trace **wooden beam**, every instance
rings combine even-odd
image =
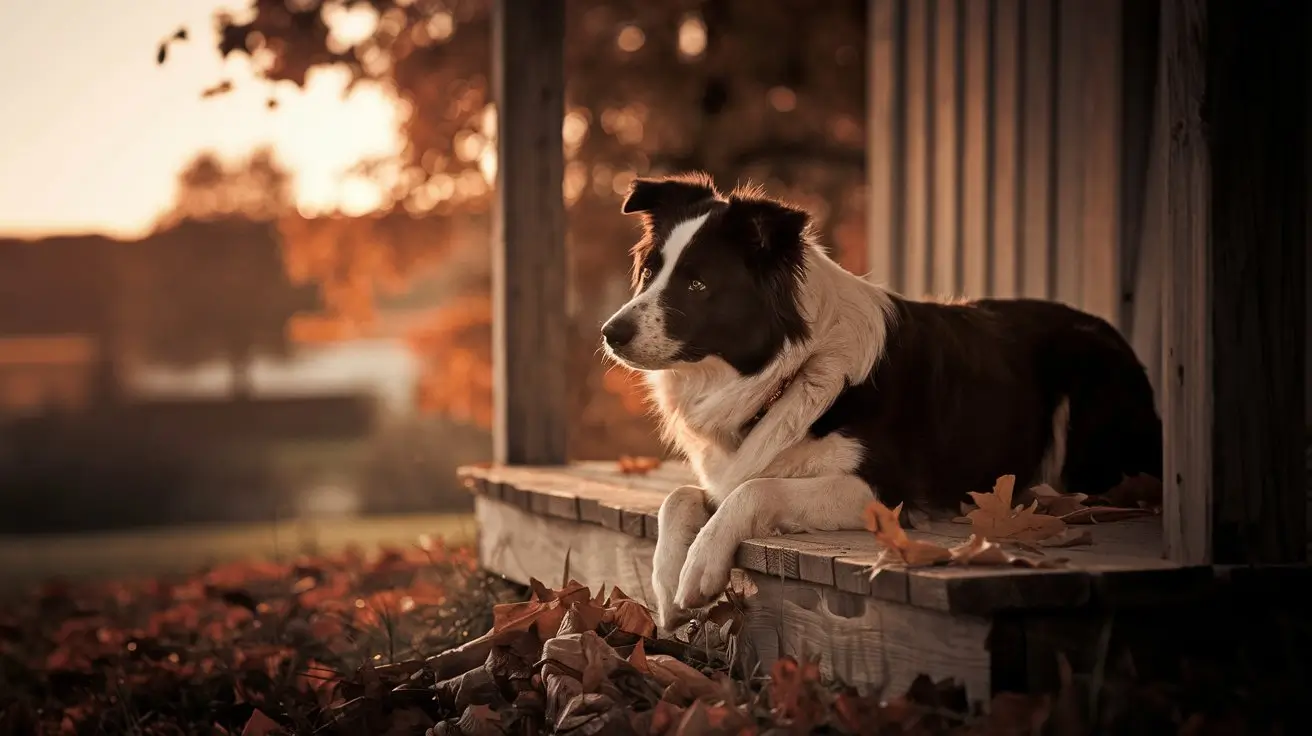
[[[494,454],[498,463],[559,464],[566,462],[567,398],[567,272],[563,194],[563,151],[561,135],[564,112],[564,0],[496,0],[494,11],[493,36],[493,92],[498,111],[496,195],[493,222],[493,329],[495,421]]]
[[[1167,225],[1163,336],[1166,368],[1163,402],[1167,447],[1165,474],[1167,555],[1183,563],[1281,563],[1305,561],[1307,534],[1304,452],[1307,218],[1308,4],[1294,0],[1260,0],[1239,4],[1216,0],[1166,0],[1163,18],[1167,120],[1171,132],[1166,171]]]

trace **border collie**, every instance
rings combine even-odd
[[[1014,473],[1023,485],[1045,483],[1069,492],[1103,493],[1131,474],[1161,474],[1161,427],[1146,372],[1123,337],[1104,320],[1057,303],[1035,300],[982,300],[958,303],[912,302],[842,269],[813,242],[808,213],[749,188],[722,195],[706,175],[635,180],[621,210],[643,217],[644,237],[633,249],[634,296],[602,328],[606,350],[617,362],[644,373],[667,440],[687,457],[701,485],[674,490],[661,505],[653,581],[660,624],[669,630],[725,590],[739,542],[774,533],[862,528],[863,511],[872,498],[925,511],[955,509],[968,491],[988,491],[999,476]]]

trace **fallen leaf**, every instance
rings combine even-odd
[[[992,493],[970,493],[978,508],[967,515],[976,533],[994,540],[1013,539],[1031,542],[1036,542],[1059,533],[1067,526],[1061,519],[1037,513],[1037,500],[1029,506],[1011,506],[1015,480],[1015,475],[1005,475],[997,480]]]
[[[634,646],[632,651],[626,659],[634,668],[643,673],[650,673],[644,646],[642,640],[639,640]]]
[[[1092,499],[1100,505],[1127,508],[1158,508],[1162,505],[1163,493],[1161,480],[1148,474],[1139,474],[1134,476],[1125,476],[1118,485]]]
[[[243,728],[240,736],[270,736],[282,732],[282,726],[271,718],[258,709],[255,709]]]
[[[1047,484],[1042,484],[1029,489],[1028,493],[1037,504],[1039,513],[1060,517],[1086,507],[1084,503],[1088,498],[1087,494],[1080,493],[1065,494],[1057,491]]]
[[[655,635],[656,629],[653,616],[649,610],[640,603],[626,596],[619,588],[615,586],[610,597],[605,604],[607,620],[614,624],[619,630],[645,638],[651,638]]]
[[[946,548],[927,542],[911,539],[899,523],[902,505],[890,510],[880,501],[874,500],[865,508],[865,527],[874,533],[876,540],[888,550],[892,551],[901,562],[909,566],[925,566],[948,560],[951,556]]]
[[[1091,524],[1113,522],[1146,517],[1156,515],[1153,510],[1145,508],[1128,508],[1104,506],[1089,506],[1071,512],[1059,518],[1067,524]]]
[[[667,687],[674,685],[685,688],[692,698],[709,697],[715,696],[719,691],[718,686],[698,670],[683,662],[669,655],[647,655],[647,664],[652,676],[660,685]]]
[[[968,539],[950,550],[951,558],[950,564],[968,566],[1004,566],[1030,568],[1045,568],[1058,567],[1064,564],[1066,560],[1056,559],[1037,560],[1008,553],[1000,544],[977,534],[972,534]]]
[[[632,456],[624,455],[619,458],[617,465],[620,472],[626,475],[645,475],[658,468],[662,465],[662,460],[658,458],[645,456]]]
[[[1051,548],[1062,548],[1091,545],[1093,541],[1092,534],[1086,529],[1067,528],[1058,534],[1039,542],[1039,546]]]

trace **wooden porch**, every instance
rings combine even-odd
[[[1092,545],[1049,550],[1028,556],[1060,564],[1047,570],[1006,567],[892,567],[870,575],[882,551],[871,533],[862,531],[795,534],[749,540],[738,548],[736,589],[745,591],[742,663],[748,669],[767,666],[780,655],[818,658],[823,673],[849,684],[901,692],[920,674],[963,681],[972,700],[987,700],[999,685],[997,678],[1043,679],[1030,670],[1030,657],[1052,664],[1034,653],[1057,647],[1047,627],[1080,614],[1099,621],[1117,610],[1193,602],[1216,586],[1212,567],[1182,565],[1163,559],[1159,517],[1089,525]],[[468,467],[461,470],[466,485],[476,496],[480,559],[486,568],[524,584],[531,578],[560,585],[565,575],[594,588],[614,585],[649,604],[651,565],[657,533],[657,509],[668,491],[693,479],[683,464],[665,464],[645,475],[624,474],[615,463],[593,463],[559,467]],[[915,539],[948,547],[961,542],[971,533],[970,525],[931,521],[927,530],[907,532]]]
[[[1089,168],[1062,177],[1087,182],[1062,202],[1039,202],[1045,215],[1026,228],[997,216],[1035,202],[1003,174],[1028,156],[971,171],[964,192],[983,195],[998,233],[989,236],[992,280],[1034,272],[1034,289],[1000,286],[993,290],[1064,299],[1116,321],[1133,311],[1142,360],[1156,367],[1167,449],[1163,516],[1096,525],[1090,546],[1047,552],[1069,562],[1052,570],[993,567],[887,569],[870,578],[878,547],[868,532],[788,535],[747,541],[737,552],[750,655],[763,664],[782,654],[818,657],[826,675],[898,694],[920,673],[964,682],[973,701],[1005,689],[1050,689],[1061,674],[1098,681],[1111,636],[1135,636],[1168,644],[1232,614],[1241,588],[1260,606],[1307,585],[1306,398],[1307,337],[1308,67],[1301,40],[1310,16],[1302,4],[1269,2],[1253,12],[1206,0],[1163,0],[1151,26],[1133,25],[1144,3],[1112,2],[1089,7],[1116,9],[1111,18],[1092,25],[1033,14],[1075,6],[1046,0],[998,0],[992,19],[937,17],[950,37],[1000,39],[1011,9],[1041,29],[1090,27],[1089,49],[1120,48],[1125,79],[1157,79],[1146,106],[1103,118],[1103,95],[1129,106],[1129,93],[1101,88],[1087,100],[1044,102],[1041,132],[1000,118],[985,126],[1012,147],[1041,149],[1035,172],[1070,163],[1069,149],[1034,143],[1034,135],[1054,135],[1076,146],[1088,141]],[[496,465],[460,471],[476,499],[481,563],[513,580],[557,583],[565,573],[587,585],[617,585],[636,598],[648,599],[657,510],[666,493],[692,480],[685,467],[670,463],[646,475],[624,475],[612,464],[567,462],[566,279],[559,133],[563,111],[563,0],[499,0],[495,24],[493,77],[501,121],[494,258],[497,431]],[[891,85],[878,60],[920,58],[890,51],[890,34],[925,29],[925,8],[957,5],[871,0],[871,260],[894,273],[874,275],[881,280],[935,284],[933,265],[980,264],[970,234],[982,215],[974,211],[960,238],[951,230],[940,255],[907,223],[955,222],[969,213],[953,189],[931,198],[917,187],[931,162],[907,101],[930,99],[906,74]],[[943,522],[911,536],[947,545],[968,536],[970,527]],[[1042,264],[1001,248],[1025,244],[1020,232],[1042,234]],[[1054,115],[1094,127],[1075,136],[1049,126]],[[1107,180],[1096,168],[1113,160],[1134,168]],[[917,234],[920,250],[888,252],[891,243]],[[1077,279],[1084,298],[1063,297],[1060,279]],[[1079,233],[1086,249],[1077,253],[1054,249]],[[943,140],[992,140],[954,128]],[[1118,34],[1154,41],[1132,53]],[[1055,60],[1052,38],[1026,35]],[[894,145],[910,147],[908,157],[888,164]],[[893,125],[901,138],[877,137],[881,125]],[[1119,298],[1138,283],[1131,310]],[[947,171],[961,150],[938,156]],[[993,70],[1021,68],[994,57]],[[954,271],[943,283],[972,283]],[[992,22],[992,37],[969,24]]]

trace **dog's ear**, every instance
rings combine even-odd
[[[812,216],[804,210],[770,199],[751,198],[747,199],[731,199],[730,216],[745,224],[743,231],[748,241],[762,250],[774,252],[796,248],[802,243],[806,232],[812,223]]]
[[[653,216],[716,199],[718,195],[710,178],[704,175],[695,174],[659,179],[640,178],[633,181],[622,206],[622,214],[630,214],[645,213]]]

